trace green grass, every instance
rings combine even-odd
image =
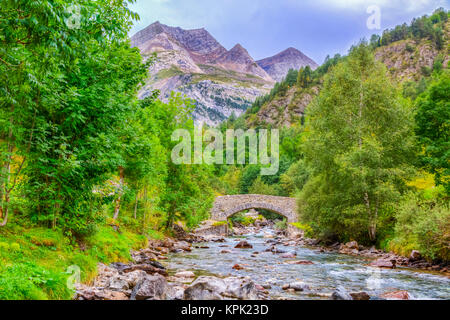
[[[109,226],[101,226],[96,234],[86,239],[81,245],[64,236],[63,231],[31,226],[22,226],[12,224],[0,229],[0,300],[35,299],[41,300],[72,299],[73,291],[67,287],[67,280],[71,274],[67,273],[68,267],[74,265],[79,267],[81,272],[80,277],[82,282],[90,282],[96,277],[98,261],[107,264],[118,261],[125,262],[130,260],[130,249],[138,249],[147,246],[147,237],[133,233],[121,228],[121,233],[116,232]],[[154,232],[149,236],[161,239],[164,235]]]

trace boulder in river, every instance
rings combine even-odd
[[[246,241],[244,240],[242,241],[241,241],[234,247],[237,248],[244,249],[253,248],[253,246]]]
[[[359,292],[355,293],[350,293],[350,297],[351,296],[353,300],[370,300],[370,296],[365,292]]]
[[[289,284],[289,289],[294,289],[296,291],[305,291],[310,290],[310,287],[306,284],[305,283],[300,281],[297,281]]]
[[[339,287],[332,293],[331,298],[333,300],[353,300],[352,296],[342,287]]]
[[[296,253],[294,252],[287,252],[289,253],[285,253],[280,256],[282,258],[294,258],[296,257]]]
[[[195,276],[194,272],[190,271],[181,271],[177,272],[174,276],[180,278],[194,278]]]
[[[411,297],[408,291],[400,290],[398,291],[388,292],[381,295],[380,297],[385,299],[392,300],[410,300],[411,298]]]
[[[396,260],[394,259],[386,259],[380,258],[382,259],[378,259],[370,263],[369,266],[383,268],[387,268],[394,269],[396,266]]]
[[[237,270],[241,270],[246,269],[244,267],[238,264],[235,264],[232,268],[232,269]]]
[[[230,277],[222,279],[211,276],[201,276],[194,281],[184,292],[184,300],[221,300],[224,298],[231,298],[245,300],[254,300],[259,298],[258,294],[258,290],[254,282],[247,278]]]
[[[168,287],[168,284],[165,278],[159,274],[157,274],[150,276],[148,275],[137,283],[131,294],[131,300],[160,300],[165,298],[165,294]]]
[[[183,300],[222,300],[221,293],[225,292],[226,287],[225,282],[221,279],[216,277],[208,276],[199,276],[184,292]]]

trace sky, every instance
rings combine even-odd
[[[156,21],[172,26],[187,29],[205,28],[228,50],[238,43],[248,50],[251,56],[256,60],[272,56],[292,46],[300,50],[320,64],[324,61],[325,57],[337,53],[346,54],[351,46],[364,37],[368,39],[374,33],[381,34],[382,30],[396,26],[405,22],[409,23],[413,18],[432,13],[438,7],[450,8],[450,0],[138,0],[129,7],[141,16],[130,32],[130,36]]]

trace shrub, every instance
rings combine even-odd
[[[394,238],[389,243],[389,248],[403,255],[409,255],[412,249],[419,250],[426,259],[433,260],[439,260],[450,261],[450,250],[449,246],[450,240],[450,210],[448,201],[443,194],[443,187],[423,191],[417,194],[412,193],[406,196],[395,215],[397,222],[396,222]]]

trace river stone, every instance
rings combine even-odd
[[[121,291],[128,290],[130,286],[129,285],[129,281],[128,281],[127,277],[119,275],[112,277],[109,279],[108,288],[114,291]]]
[[[358,243],[355,241],[350,241],[352,242],[348,242],[344,245],[348,248],[351,249],[359,249]]]
[[[356,293],[350,293],[350,297],[351,296],[353,300],[370,300],[370,296],[365,292],[360,292]]]
[[[310,287],[306,284],[300,281],[298,281],[296,282],[290,283],[289,286],[290,289],[294,289],[296,291],[303,291],[310,290]]]
[[[194,278],[195,276],[194,272],[190,271],[180,271],[175,274],[175,277],[184,278]]]
[[[416,250],[412,250],[411,254],[410,255],[410,259],[414,261],[415,260],[417,260],[421,258],[421,254],[420,252]]]
[[[229,277],[224,279],[226,286],[226,290],[222,295],[226,297],[234,298],[242,300],[258,300],[258,290],[254,282],[247,278],[243,279],[235,277]]]
[[[411,297],[408,291],[400,290],[398,291],[388,292],[381,295],[380,297],[385,299],[392,300],[410,300],[411,298]]]
[[[246,241],[244,240],[245,241],[241,241],[234,247],[236,248],[245,249],[249,248],[253,248],[253,246]]]
[[[199,276],[184,292],[184,300],[222,300],[221,293],[225,292],[226,286],[224,280],[216,277],[208,276]]]
[[[159,300],[164,299],[168,284],[165,278],[159,274],[156,274],[151,276],[148,275],[144,278],[140,280],[133,290],[131,296],[131,300],[145,300],[149,299],[154,300]]]
[[[332,294],[331,298],[333,299],[331,300],[353,300],[352,296],[343,288],[342,287],[338,287]]]
[[[394,259],[377,259],[369,264],[369,266],[383,268],[389,268],[394,269],[396,266],[396,260]]]
[[[280,256],[282,258],[294,258],[296,257],[296,253],[294,252],[287,252],[289,253],[285,253]]]

